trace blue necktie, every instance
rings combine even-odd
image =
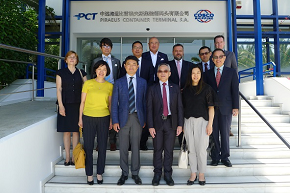
[[[104,62],[105,60],[109,66],[108,59],[109,61],[109,59],[108,55],[107,57],[106,55],[104,58]],[[110,80],[110,73],[109,75],[105,77],[105,80],[108,81]]]
[[[129,88],[129,113],[131,114],[135,112],[135,99],[134,88],[132,80],[134,77],[130,77]]]

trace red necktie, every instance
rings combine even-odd
[[[166,86],[165,88],[166,84],[166,83],[161,84],[163,85],[163,114],[164,116],[168,116],[168,110],[167,99]]]
[[[216,79],[217,86],[219,86],[220,80],[221,79],[220,68],[217,68]]]
[[[205,71],[208,71],[208,66],[207,68],[208,63],[204,63]]]

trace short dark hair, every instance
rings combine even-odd
[[[222,51],[224,55],[225,55],[225,54],[224,50],[218,48],[216,49],[212,52],[212,57],[216,51]]]
[[[103,60],[100,60],[94,64],[93,69],[93,75],[94,77],[92,78],[96,78],[97,77],[96,73],[96,69],[100,67],[101,66],[106,66],[107,71],[106,76],[107,76],[111,73],[110,68],[107,62]]]
[[[174,45],[172,50],[174,50],[175,47],[180,46],[183,48],[184,48],[183,45],[178,43],[179,44],[176,44]]]
[[[104,46],[102,45],[107,45],[111,47],[112,49],[113,47],[112,41],[108,38],[103,38],[100,42],[100,47]]]
[[[130,55],[127,57],[126,58],[124,62],[126,64],[127,61],[129,60],[133,60],[137,62],[137,65],[139,65],[138,61],[139,63],[139,61],[137,57],[132,55]]]
[[[217,38],[222,38],[224,41],[224,36],[222,35],[218,35],[214,37],[214,43]]]
[[[211,51],[211,49],[210,48],[206,46],[202,46],[199,50],[199,55],[200,53],[200,51],[204,49],[208,49],[210,53]]]
[[[143,45],[140,41],[136,41],[132,43],[132,48],[133,50],[133,46],[137,43],[141,44],[141,45],[143,49]]]

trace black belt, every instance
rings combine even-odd
[[[164,120],[171,119],[171,115],[166,116],[162,115],[161,114],[161,118]]]

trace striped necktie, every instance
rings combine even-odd
[[[131,114],[135,112],[135,99],[134,88],[132,80],[134,77],[130,77],[129,88],[129,114]]]

